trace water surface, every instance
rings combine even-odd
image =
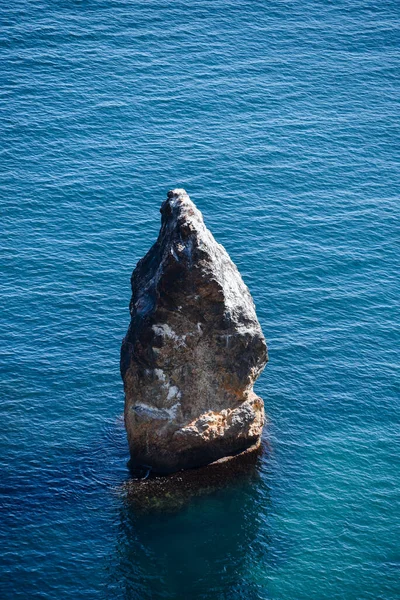
[[[399,295],[399,4],[393,0],[284,1],[160,0],[13,0],[0,6],[0,46],[2,267],[0,484],[1,488],[1,599],[94,599],[395,600],[399,591],[398,447],[399,415],[398,351]],[[264,436],[269,448],[260,461],[255,478],[199,498],[174,513],[141,515],[118,492],[128,477],[127,448],[122,420],[123,394],[118,365],[120,343],[129,323],[130,270],[155,240],[159,225],[159,205],[172,187],[185,187],[203,213],[207,224],[237,264],[254,297],[270,351],[270,362],[255,389],[265,400],[269,423]]]

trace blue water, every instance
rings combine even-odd
[[[69,0],[4,0],[0,5],[1,209],[1,456],[0,599],[32,599],[394,600],[399,597],[399,389],[398,368],[399,280],[399,3],[395,0],[270,0]],[[123,391],[119,373],[119,347],[129,322],[130,274],[136,262],[154,242],[159,226],[159,207],[169,188],[186,187],[214,234],[236,262],[253,295],[270,350],[270,362],[255,388],[265,401],[269,422],[265,430],[265,451],[254,478],[195,499],[173,512],[142,514],[120,492],[128,476],[128,454],[122,418]]]

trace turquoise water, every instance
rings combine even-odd
[[[399,4],[395,1],[278,1],[164,0],[13,0],[0,6],[1,194],[1,454],[0,594],[1,600],[33,598],[49,599],[392,600],[399,597],[398,378],[399,318]],[[128,454],[122,418],[123,391],[119,373],[119,347],[129,322],[130,274],[135,264],[155,240],[159,225],[159,205],[172,187],[185,187],[202,212],[215,237],[225,245],[251,290],[269,346],[271,360],[255,388],[265,400],[269,421],[256,477],[199,498],[173,513],[140,514],[120,492],[128,476]]]

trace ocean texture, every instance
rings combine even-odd
[[[1,297],[0,596],[4,600],[31,599],[218,600],[396,600],[399,596],[399,254],[399,3],[395,0],[282,1],[198,0],[13,0],[0,6]],[[194,499],[179,510],[143,515],[123,495],[128,451],[123,422],[123,391],[119,371],[119,349],[129,321],[130,277],[133,267],[154,242],[159,228],[159,207],[170,188],[184,187],[202,212],[216,239],[225,246],[250,289],[269,345],[270,361],[255,389],[266,403],[265,450],[254,477]]]

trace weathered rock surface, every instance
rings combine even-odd
[[[267,362],[267,348],[255,311],[253,300],[236,267],[223,247],[217,243],[205,225],[201,214],[184,190],[177,189],[169,192],[161,208],[162,224],[157,241],[136,267],[132,275],[131,322],[121,349],[121,370],[125,391],[125,422],[133,467],[144,465],[159,473],[167,473],[208,464],[225,456],[233,455],[259,444],[264,420],[263,402],[253,391],[253,385]]]

